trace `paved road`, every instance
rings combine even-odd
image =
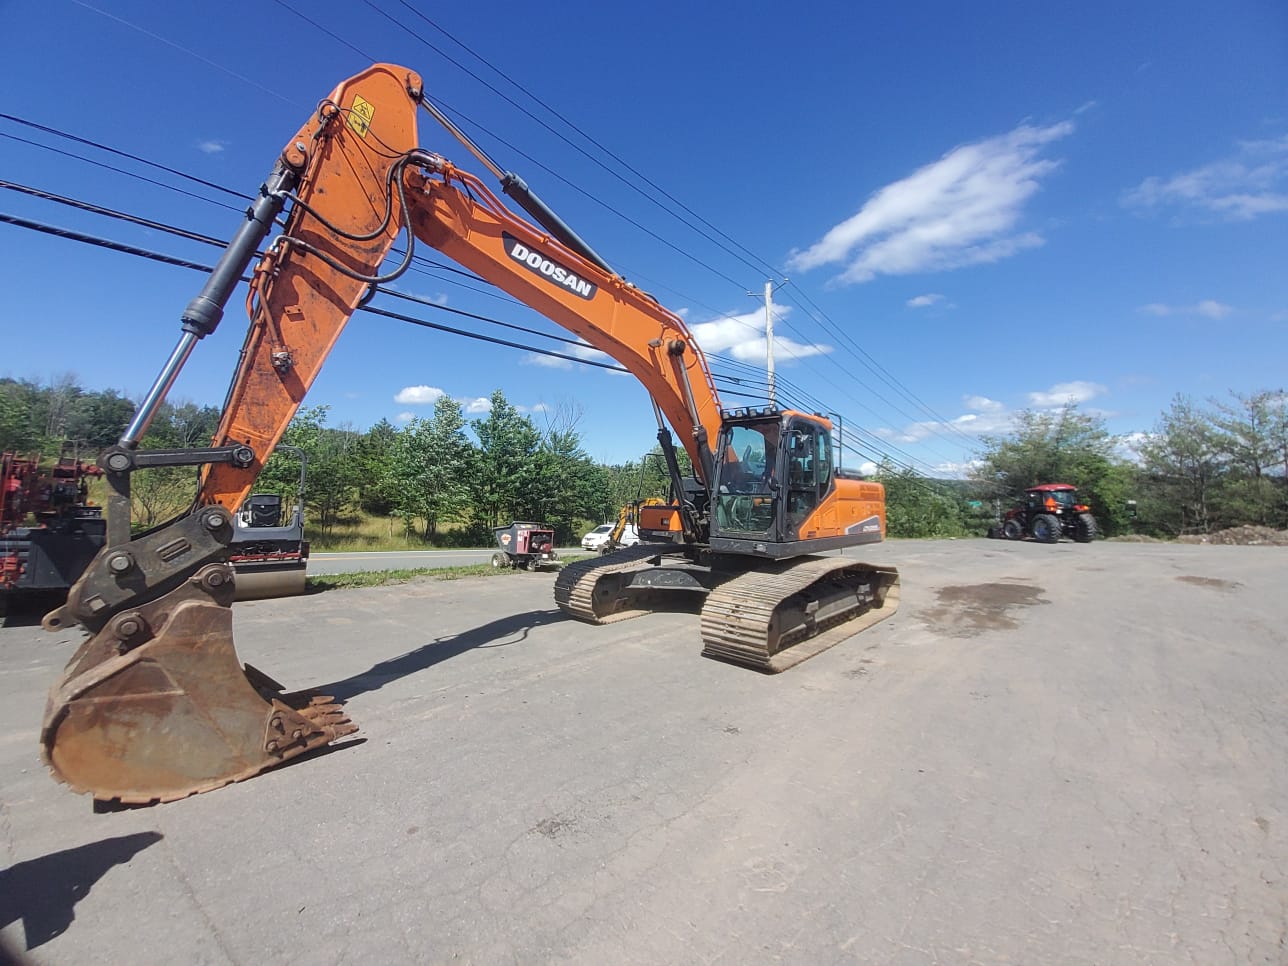
[[[887,543],[870,554],[902,569],[904,601],[897,616],[775,678],[699,658],[694,616],[672,612],[598,628],[566,621],[550,603],[552,574],[517,573],[236,604],[238,652],[290,686],[324,685],[347,699],[364,741],[235,786],[167,806],[102,815],[49,779],[35,753],[44,693],[76,641],[22,626],[0,629],[0,939],[37,963],[345,962],[1250,964],[1288,962],[1288,746],[1285,551],[1273,548],[975,542]]]
[[[311,575],[322,575],[387,570],[455,567],[489,563],[494,551],[490,549],[462,549],[456,550],[407,551],[328,553],[310,553],[307,572]],[[585,554],[580,548],[562,548],[557,551],[561,558]]]

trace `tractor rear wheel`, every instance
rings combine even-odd
[[[1055,543],[1059,541],[1061,534],[1061,526],[1058,518],[1050,514],[1040,514],[1034,517],[1031,527],[1033,537],[1039,542],[1050,543]]]
[[[1074,525],[1074,538],[1077,542],[1086,543],[1092,542],[1098,535],[1098,526],[1094,517],[1089,513],[1080,513]]]
[[[495,552],[491,559],[491,564],[494,569],[500,569],[507,568],[511,566],[508,555],[500,552]]]
[[[1002,535],[1009,540],[1018,540],[1022,538],[1023,534],[1023,528],[1020,522],[1013,518],[1008,520],[1003,524],[1002,531]]]

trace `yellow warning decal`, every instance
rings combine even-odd
[[[360,137],[365,138],[370,128],[372,118],[374,114],[374,106],[360,96],[355,95],[355,99],[347,117],[346,125]]]

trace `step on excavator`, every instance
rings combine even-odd
[[[42,729],[43,755],[57,779],[100,800],[140,803],[174,800],[252,776],[357,731],[339,703],[324,695],[287,691],[267,675],[238,661],[232,638],[233,569],[228,560],[234,518],[351,314],[410,265],[418,243],[429,245],[611,356],[643,383],[651,397],[673,493],[670,502],[639,508],[641,545],[565,567],[555,583],[555,601],[570,616],[597,625],[644,614],[676,598],[700,599],[703,654],[766,672],[779,671],[890,615],[898,604],[898,571],[823,552],[882,541],[885,528],[884,490],[833,468],[832,423],[817,414],[771,408],[723,410],[703,354],[682,319],[616,273],[515,175],[502,170],[432,105],[416,72],[379,63],[340,84],[285,147],[217,266],[182,316],[180,339],[118,442],[99,456],[109,487],[106,545],[44,624],[53,631],[79,622],[89,634],[50,693]],[[189,450],[141,450],[138,443],[197,342],[214,332],[241,277],[250,268],[248,331],[212,446]],[[151,532],[130,536],[130,473],[147,466],[202,466],[192,510]],[[533,221],[513,213],[484,183],[440,155],[417,146],[417,113],[423,108],[500,180],[501,188]],[[694,470],[683,476],[669,423]],[[401,234],[406,250],[383,266]],[[284,230],[258,253],[283,216]]]

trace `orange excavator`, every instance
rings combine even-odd
[[[233,569],[228,560],[234,518],[351,314],[410,265],[418,241],[433,247],[611,356],[643,383],[652,399],[672,486],[671,501],[640,508],[641,545],[572,564],[556,580],[555,599],[568,615],[594,624],[616,621],[662,607],[672,594],[702,595],[703,654],[764,671],[779,671],[891,614],[898,603],[898,572],[820,552],[881,541],[885,527],[884,490],[833,468],[832,424],[820,415],[774,408],[723,410],[705,359],[682,320],[618,275],[513,174],[504,172],[430,103],[416,72],[380,63],[340,84],[287,145],[202,291],[182,315],[180,340],[118,443],[99,457],[110,487],[106,545],[44,625],[53,631],[78,622],[90,633],[50,693],[42,729],[43,755],[57,778],[97,799],[136,803],[173,800],[246,778],[357,731],[337,701],[307,692],[288,693],[267,675],[238,661],[232,638]],[[253,262],[247,336],[212,446],[193,450],[140,450],[138,443],[196,343],[214,331],[238,282]],[[130,474],[141,467],[204,466],[192,510],[158,529],[130,536]],[[426,109],[499,178],[503,189],[537,224],[514,214],[480,180],[417,144],[416,112]],[[667,423],[675,429],[694,469],[685,477]],[[383,264],[401,234],[406,248],[391,269]],[[260,257],[256,254],[282,215],[286,226]]]

